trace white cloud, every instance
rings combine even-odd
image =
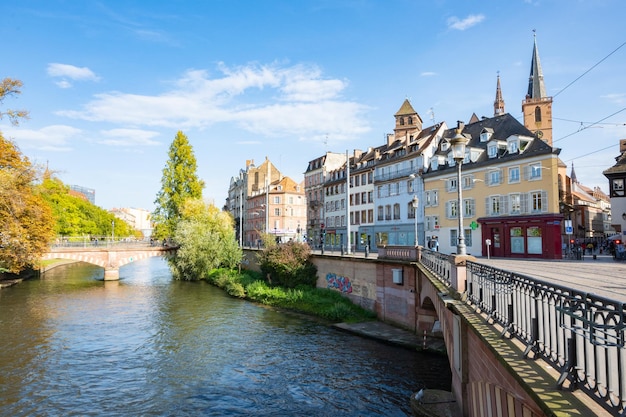
[[[420,76],[426,77],[438,75],[437,74],[436,72],[426,71],[421,73],[420,72]]]
[[[113,129],[99,132],[105,138],[97,141],[99,143],[107,145],[126,147],[145,146],[150,146],[161,145],[158,141],[153,140],[153,138],[159,136],[159,132],[150,131],[135,129],[123,129]]]
[[[302,65],[287,67],[254,64],[232,68],[219,64],[218,69],[222,75],[212,78],[206,70],[189,70],[173,83],[173,89],[156,95],[142,95],[119,92],[106,92],[98,94],[80,110],[61,110],[56,115],[96,122],[107,122],[135,128],[142,126],[176,128],[174,129],[204,128],[217,123],[229,122],[254,133],[262,133],[277,137],[309,130],[311,136],[322,132],[365,132],[370,130],[364,114],[367,108],[357,103],[341,99],[340,94],[348,83],[343,80],[324,78],[317,67],[307,67]]]
[[[22,147],[29,149],[56,151],[68,151],[72,149],[70,142],[80,136],[84,131],[67,125],[51,125],[38,130],[28,129],[13,127],[7,127],[2,129],[6,136],[17,139]]]
[[[620,105],[625,103],[626,101],[626,94],[622,93],[612,93],[604,95],[600,97],[608,100],[616,104]]]
[[[72,65],[56,63],[48,64],[47,71],[48,75],[52,77],[63,78],[55,84],[61,88],[69,88],[73,85],[67,80],[90,81],[98,81],[101,79],[92,71],[86,67],[77,67]]]
[[[472,27],[482,22],[486,18],[482,13],[477,15],[468,15],[465,19],[461,20],[455,16],[449,18],[447,22],[449,28],[462,31]]]

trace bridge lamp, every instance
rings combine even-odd
[[[468,139],[461,134],[462,128],[458,128],[454,137],[450,141],[452,156],[457,165],[457,183],[458,199],[457,203],[458,225],[458,232],[457,255],[466,255],[466,248],[464,236],[463,220],[462,193],[461,173],[463,160],[465,159],[466,146]]]
[[[414,210],[414,217],[415,231],[414,229],[415,235],[415,247],[419,246],[418,245],[418,224],[417,211],[419,204],[419,200],[417,196],[418,195],[414,195],[411,202],[412,206]]]

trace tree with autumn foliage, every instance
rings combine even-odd
[[[176,136],[169,149],[168,154],[169,158],[163,171],[161,183],[162,187],[158,193],[155,202],[156,208],[152,215],[152,221],[154,225],[153,236],[159,239],[173,237],[177,225],[181,219],[181,212],[183,205],[187,199],[197,199],[202,197],[202,191],[205,183],[197,175],[197,164],[193,149],[189,142],[187,137],[182,131],[178,131]]]
[[[40,189],[36,184],[40,176],[37,170],[26,157],[22,156],[16,145],[3,137],[0,132],[0,272],[18,273],[29,267],[36,267],[43,253],[47,251],[54,234],[54,222],[50,208],[40,194]]]
[[[20,151],[13,142],[5,138],[0,131],[0,273],[5,272],[18,273],[29,267],[33,267],[37,265],[42,254],[48,250],[48,246],[54,234],[52,214],[49,207],[40,196],[37,184],[40,178],[40,172]],[[5,99],[21,94],[22,81],[6,78],[0,82],[0,104],[4,103]],[[19,124],[19,120],[28,117],[28,113],[23,110],[9,110],[0,110],[0,119],[8,118],[14,126]]]

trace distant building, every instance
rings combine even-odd
[[[150,217],[151,215],[150,211],[144,209],[128,208],[115,208],[110,211],[118,218],[126,222],[136,230],[141,231],[144,238],[148,238],[152,235],[153,227]]]
[[[74,195],[85,198],[86,200],[95,205],[95,191],[96,190],[77,185],[70,185],[71,194],[73,193]]]
[[[626,149],[626,138],[619,141],[619,156],[615,157],[616,162],[614,165],[603,172],[604,176],[609,180],[609,192],[611,203],[611,223],[614,230],[622,235],[622,242],[626,237]]]

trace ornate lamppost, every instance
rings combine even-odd
[[[419,204],[419,200],[417,196],[418,195],[414,195],[412,200],[411,203],[414,210],[414,214],[415,234],[415,238],[414,240],[416,248],[418,245],[418,224],[417,211]]]
[[[454,137],[450,141],[452,151],[452,155],[457,165],[457,183],[458,199],[457,203],[458,225],[458,232],[457,255],[466,255],[466,248],[464,236],[463,219],[463,205],[462,194],[461,171],[462,164],[465,158],[466,145],[468,140],[461,132],[463,128],[458,128]]]

